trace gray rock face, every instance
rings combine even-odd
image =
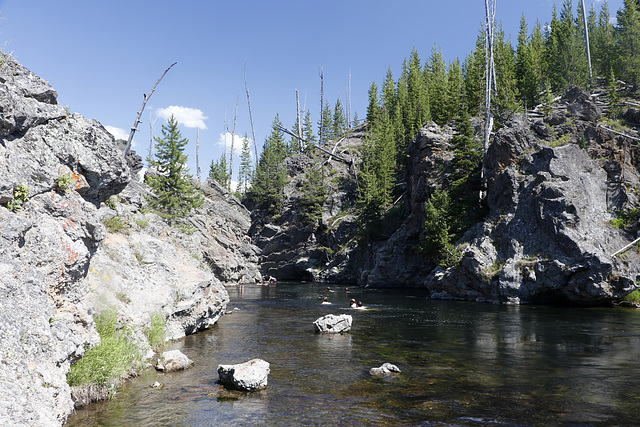
[[[346,332],[350,331],[352,324],[352,316],[345,314],[337,315],[329,314],[319,318],[313,322],[314,326],[316,332],[323,333],[339,333]]]
[[[176,338],[210,327],[223,313],[229,298],[222,282],[230,283],[244,276],[247,281],[259,281],[261,277],[256,263],[259,250],[244,238],[250,225],[249,215],[240,205],[221,193],[209,192],[204,207],[189,218],[193,229],[187,230],[170,227],[157,215],[141,211],[146,205],[147,187],[134,181],[117,142],[97,121],[70,114],[56,102],[56,92],[43,80],[32,74],[9,56],[0,52],[0,199],[0,372],[0,425],[62,425],[75,406],[65,377],[72,363],[84,354],[85,349],[100,343],[92,316],[105,308],[116,308],[120,322],[132,328],[142,347],[148,346],[143,330],[149,326],[152,313],[166,318],[166,338]],[[22,183],[31,194],[19,210],[11,211],[6,206]],[[103,222],[116,217],[123,229],[109,233]]]
[[[219,365],[217,371],[221,382],[227,386],[236,389],[244,391],[255,391],[266,388],[268,381],[268,376],[270,372],[270,364],[264,360],[256,358],[244,363],[232,365]]]
[[[324,173],[332,178],[326,180],[327,199],[323,206],[322,220],[311,225],[303,220],[299,201],[303,194],[305,172],[314,161],[306,155],[298,154],[286,159],[285,163],[291,179],[284,189],[285,201],[283,211],[274,222],[268,215],[254,211],[250,233],[254,242],[261,250],[260,259],[261,271],[264,276],[271,275],[281,280],[325,281],[335,283],[353,283],[357,280],[354,251],[355,245],[353,238],[357,231],[356,218],[351,214],[347,213],[350,206],[355,205],[356,191],[354,166],[332,158],[318,151],[318,156],[326,160],[323,164]],[[354,149],[359,146],[364,135],[364,125],[353,130],[338,142],[334,141],[324,147],[331,152],[335,148],[335,154],[357,163],[359,150]]]
[[[451,133],[432,124],[426,125],[409,145],[408,186],[409,216],[386,242],[372,245],[368,253],[372,261],[363,271],[359,283],[374,286],[425,286],[435,298],[449,298],[507,303],[543,302],[600,305],[614,302],[638,287],[640,280],[640,253],[631,249],[622,256],[611,256],[635,238],[609,224],[616,209],[634,206],[638,197],[631,189],[638,188],[638,149],[628,146],[626,158],[614,154],[624,149],[614,134],[593,124],[602,114],[587,94],[572,89],[563,100],[564,109],[540,121],[529,121],[520,115],[493,136],[485,161],[488,183],[487,202],[489,213],[487,220],[469,229],[458,244],[463,256],[459,266],[446,269],[431,265],[413,251],[424,222],[424,204],[450,159],[448,149]],[[554,143],[553,135],[563,135],[565,143]],[[605,162],[594,160],[602,157],[617,159]]]
[[[178,371],[187,369],[193,365],[193,361],[188,358],[188,357],[178,350],[172,350],[161,353],[162,354],[158,359],[155,369],[166,373]]]

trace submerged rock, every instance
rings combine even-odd
[[[227,386],[240,390],[247,391],[254,391],[262,389],[266,387],[268,382],[268,375],[270,372],[270,364],[262,359],[256,358],[244,363],[232,365],[219,365],[217,371],[221,382]]]
[[[339,333],[346,332],[350,331],[352,323],[352,316],[345,314],[337,315],[329,314],[317,319],[314,323],[313,322],[316,332],[323,333]]]
[[[164,372],[171,372],[188,369],[189,367],[193,365],[193,361],[188,358],[188,357],[178,350],[170,350],[172,351],[163,352],[161,356],[158,359],[155,369]]]

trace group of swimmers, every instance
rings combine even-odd
[[[275,277],[271,276],[269,276],[269,279],[261,284],[264,286],[273,285],[275,285],[277,284],[277,280]]]
[[[349,308],[356,309],[365,309],[361,301],[357,301],[353,298],[349,300]],[[325,295],[322,299],[322,300],[321,304],[325,305],[329,305],[332,304]],[[334,292],[336,291],[332,290],[329,286],[326,289],[327,292]],[[344,289],[345,293],[349,293],[348,287]]]

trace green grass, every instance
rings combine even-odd
[[[157,349],[163,345],[166,339],[166,320],[164,316],[160,313],[153,313],[151,316],[150,326],[145,332],[150,345],[153,349]]]
[[[141,366],[142,356],[139,348],[132,338],[131,332],[127,329],[117,329],[117,313],[113,310],[106,310],[95,318],[97,328],[101,341],[99,345],[86,351],[85,355],[72,366],[67,376],[67,382],[72,386],[92,385],[107,386],[111,384],[118,384],[124,379],[136,373],[137,369]]]

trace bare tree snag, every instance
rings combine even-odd
[[[485,115],[484,132],[483,159],[481,173],[481,177],[482,187],[479,195],[480,203],[486,196],[486,184],[485,157],[488,150],[490,136],[493,124],[493,117],[491,113],[491,96],[496,84],[493,45],[493,37],[495,25],[495,0],[485,0],[486,19],[485,38]]]
[[[196,146],[196,167],[197,179],[200,184],[201,181],[201,171],[199,163],[199,129],[197,129]]]
[[[321,94],[320,116],[320,123],[319,142],[318,146],[322,145],[324,141],[323,140],[324,117],[324,110],[323,89],[323,68],[321,67],[319,72],[320,76],[321,84],[321,90],[320,88]]]
[[[229,186],[228,190],[230,190],[231,181],[233,174],[233,164],[234,150],[235,134],[237,118],[238,105],[239,101],[239,96],[237,99],[236,105],[233,122],[233,127],[231,133],[230,159],[229,174]]]
[[[249,115],[251,126],[253,141],[255,156],[256,170],[258,165],[258,155],[256,139],[253,119],[252,118],[252,111],[250,101],[250,96],[246,76],[246,63],[245,61],[244,70],[244,78],[245,88],[248,106],[249,111]]]
[[[301,113],[300,106],[299,96],[299,92],[296,88],[296,92],[297,114],[297,122],[298,142],[299,152],[302,152],[304,148],[303,146],[302,131]]]
[[[167,68],[156,82],[149,93],[144,95],[144,99],[141,107],[138,113],[135,121],[131,129],[130,133],[124,153],[125,157],[126,157],[129,151],[134,135],[137,130],[137,124],[141,123],[140,119],[147,102],[158,85],[162,79],[166,74],[177,62],[175,62]]]

